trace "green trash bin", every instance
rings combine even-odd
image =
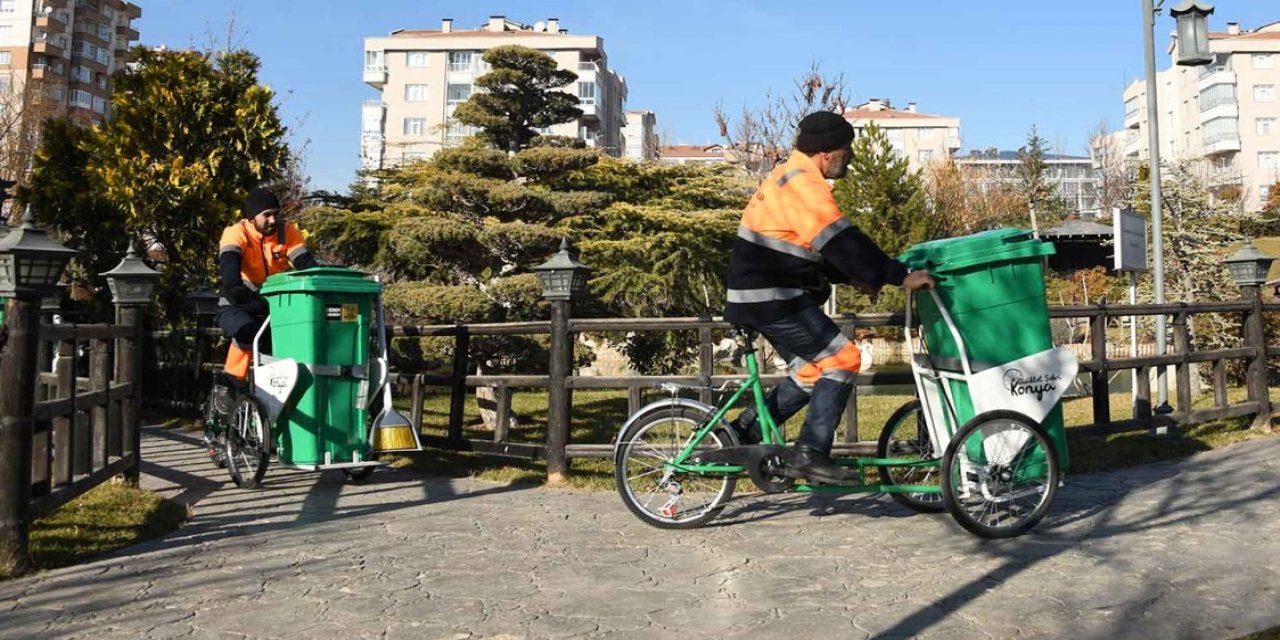
[[[260,291],[270,304],[273,357],[295,359],[301,366],[297,385],[276,423],[279,440],[278,454],[282,463],[307,468],[368,461],[368,382],[371,318],[381,284],[368,280],[365,273],[344,267],[324,266],[270,276]]]
[[[1004,228],[961,237],[921,243],[904,252],[899,259],[911,268],[928,270],[938,281],[937,292],[961,335],[969,358],[975,369],[1006,364],[1053,348],[1044,283],[1043,258],[1055,252],[1053,245],[1033,237],[1029,231],[1013,228]],[[916,295],[920,326],[930,355],[958,370],[959,350],[931,295]],[[947,424],[952,434],[976,414],[969,391],[964,383],[951,381],[948,390],[953,401],[958,424]],[[1058,449],[1060,466],[1066,470],[1068,458],[1061,402],[1041,422]],[[976,440],[967,444],[976,456],[982,442]]]

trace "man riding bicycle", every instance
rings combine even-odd
[[[212,400],[216,411],[225,418],[230,412],[235,394],[231,386],[242,392],[247,391],[247,383],[254,338],[269,314],[268,304],[258,291],[268,276],[295,268],[300,270],[315,266],[316,262],[297,227],[281,218],[279,198],[269,190],[259,187],[249,193],[242,208],[243,220],[224,229],[219,246],[218,261],[221,284],[217,323],[227,337],[231,340],[221,381],[215,384]],[[269,350],[269,331],[259,346],[264,350]]]
[[[804,424],[787,462],[787,475],[827,483],[854,483],[857,474],[834,463],[829,457],[839,419],[852,392],[860,366],[860,350],[821,309],[835,283],[853,283],[872,292],[890,283],[911,290],[932,288],[936,281],[925,271],[912,271],[887,255],[841,213],[827,181],[845,177],[852,154],[853,128],[841,115],[825,111],[806,115],[800,122],[794,152],[765,179],[745,208],[730,260],[725,320],[757,330],[789,361],[790,373],[770,394],[765,404],[778,425],[809,404]],[[760,443],[761,436],[755,408],[748,408],[732,425],[743,444]]]

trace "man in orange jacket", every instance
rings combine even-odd
[[[295,268],[304,269],[315,266],[316,262],[295,225],[281,219],[279,201],[276,195],[267,189],[259,187],[249,192],[242,210],[243,220],[224,229],[219,246],[218,262],[221,281],[221,296],[216,322],[231,341],[225,365],[223,383],[216,385],[213,391],[214,407],[225,416],[231,409],[229,405],[233,396],[228,385],[247,390],[246,381],[249,370],[254,337],[269,314],[268,302],[259,294],[259,289],[268,276]],[[268,336],[264,336],[263,351],[269,351]]]
[[[836,428],[855,383],[860,366],[860,350],[820,308],[831,294],[831,283],[853,283],[872,291],[889,284],[916,291],[936,284],[926,271],[912,271],[887,255],[842,215],[827,181],[845,177],[852,154],[853,127],[841,115],[825,111],[806,115],[800,122],[794,152],[766,178],[746,206],[730,260],[725,320],[757,330],[790,362],[790,375],[772,391],[765,404],[778,425],[808,404],[806,419],[787,463],[787,475],[825,483],[855,482],[856,474],[832,462],[830,455]],[[733,424],[741,441],[748,444],[761,441],[755,408],[748,408]]]

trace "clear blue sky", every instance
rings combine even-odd
[[[359,164],[360,102],[377,94],[361,82],[364,38],[403,28],[438,28],[442,17],[454,18],[456,27],[473,28],[495,14],[526,23],[557,16],[571,33],[602,35],[612,66],[626,77],[630,90],[628,108],[655,110],[659,128],[674,142],[701,143],[717,139],[711,108],[721,100],[731,109],[758,104],[767,89],[783,90],[815,60],[829,73],[843,72],[854,99],[889,98],[898,106],[914,100],[923,112],[961,117],[964,148],[1018,148],[1032,124],[1064,153],[1083,153],[1088,132],[1104,117],[1114,129],[1122,125],[1122,87],[1144,73],[1140,0],[1079,0],[1075,2],[919,0],[832,0],[801,3],[752,0],[651,0],[644,2],[601,0],[379,0],[135,0],[145,11],[137,24],[143,45],[204,46],[215,32],[223,42],[233,17],[240,42],[263,59],[262,79],[279,93],[282,113],[297,140],[310,139],[307,162],[314,188],[345,190]],[[1280,3],[1275,0],[1218,0],[1210,28],[1223,31],[1229,19],[1251,29],[1280,19]],[[1174,22],[1165,14],[1157,31],[1159,67],[1169,65],[1163,50]]]

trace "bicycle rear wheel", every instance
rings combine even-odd
[[[647,524],[663,529],[683,529],[700,527],[718,515],[734,491],[737,479],[735,475],[680,473],[672,471],[666,466],[690,441],[700,428],[710,420],[711,414],[703,410],[686,407],[675,407],[655,412],[631,426],[623,436],[615,464],[615,480],[618,491],[629,510]],[[716,449],[736,445],[736,439],[725,429],[717,428],[707,434],[698,448]]]

